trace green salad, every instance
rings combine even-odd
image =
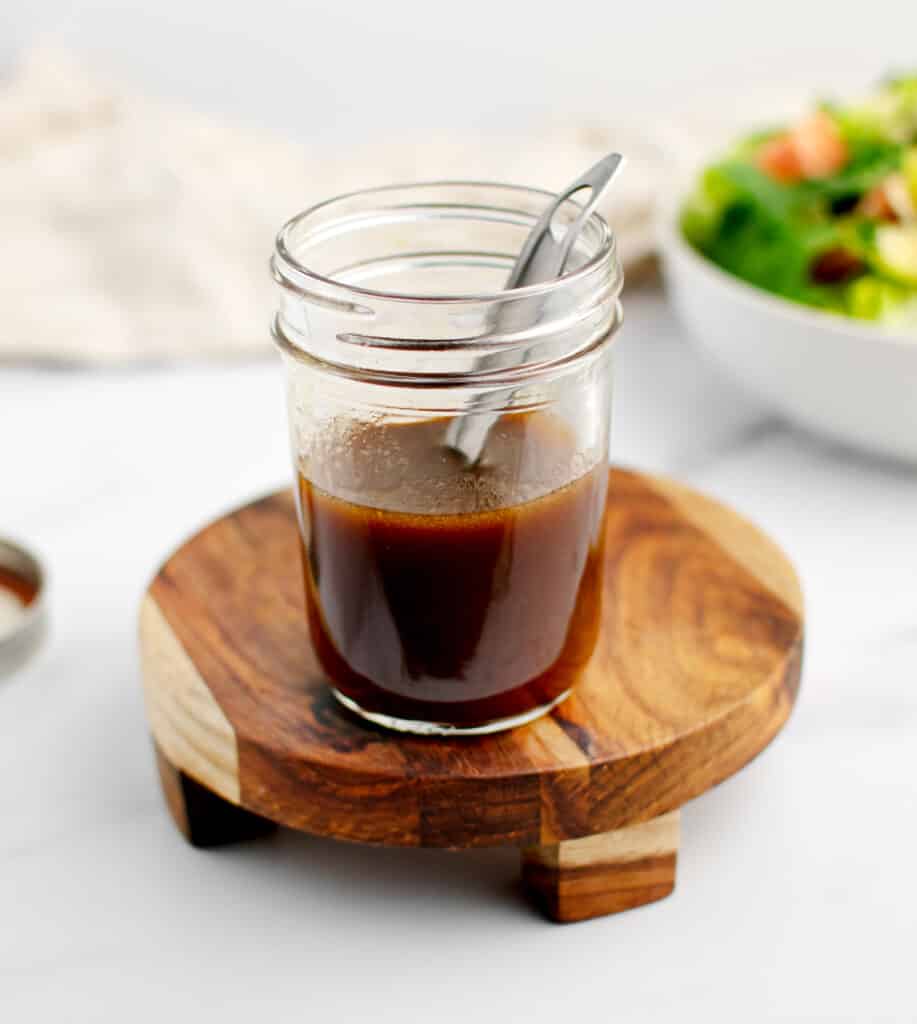
[[[816,308],[917,331],[917,76],[891,79],[860,103],[848,105],[824,103],[798,123],[750,135],[702,173],[680,216],[685,238],[706,257],[733,274],[772,293]]]

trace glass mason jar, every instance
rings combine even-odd
[[[291,219],[278,235],[272,267],[281,294],[273,330],[287,367],[290,428],[302,541],[306,611],[312,644],[337,698],[351,711],[386,727],[428,734],[494,731],[523,723],[550,709],[567,695],[593,653],[600,621],[611,385],[611,339],[620,321],[621,270],[611,232],[597,214],[584,225],[562,279],[508,291],[503,286],[528,233],[553,196],[538,190],[482,183],[433,183],[377,189],[332,199]],[[557,213],[555,231],[569,226],[581,208],[569,199]]]

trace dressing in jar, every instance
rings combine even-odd
[[[487,732],[518,725],[548,711],[568,694],[591,657],[600,625],[611,384],[611,339],[620,321],[621,270],[611,233],[600,216],[592,215],[577,238],[567,272],[557,280],[512,290],[501,287],[528,232],[553,197],[537,190],[477,183],[434,183],[372,190],[329,201],[292,219],[279,234],[273,265],[281,296],[273,330],[287,367],[289,416],[302,540],[306,614],[314,648],[337,698],[350,710],[383,726],[419,733]],[[450,445],[450,425],[458,417],[479,417],[484,447],[475,459]],[[568,200],[556,215],[561,225],[572,222],[580,207]]]

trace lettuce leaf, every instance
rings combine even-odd
[[[691,243],[714,262],[745,280],[790,299],[827,308],[840,309],[844,304],[843,292],[839,287],[814,285],[808,272],[814,259],[820,252],[843,243],[849,232],[841,223],[830,218],[828,205],[822,193],[800,186],[788,187],[772,180],[753,166],[736,161],[727,161],[710,167],[702,177],[698,190],[686,206],[682,218],[682,230]]]

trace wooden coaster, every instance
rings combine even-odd
[[[146,703],[166,798],[176,823],[194,845],[214,845],[263,833],[275,823],[325,836],[374,844],[455,848],[507,845],[522,847],[523,880],[550,916],[564,922],[614,912],[662,898],[674,888],[679,807],[735,772],[766,746],[787,720],[798,690],[803,635],[802,600],[797,577],[784,554],[756,528],[722,505],[666,480],[614,469],[610,478],[604,627],[589,669],[569,699],[534,724],[491,736],[422,739],[369,728],[340,708],[330,694],[309,644],[305,622],[296,517],[292,495],[285,490],[226,515],[194,536],[165,563],[148,590],[141,613],[141,642]]]

